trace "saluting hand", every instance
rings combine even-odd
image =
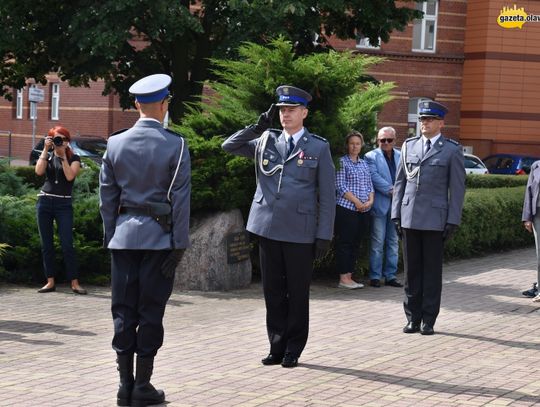
[[[273,118],[277,109],[276,105],[275,104],[271,104],[270,108],[265,112],[262,113],[259,117],[258,121],[254,127],[254,130],[259,133],[261,133],[271,127]]]

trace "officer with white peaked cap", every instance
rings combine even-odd
[[[189,243],[188,237],[190,210],[190,160],[188,148],[181,135],[163,128],[162,122],[168,109],[170,96],[168,88],[172,77],[163,74],[149,75],[134,83],[128,90],[135,98],[140,117],[133,127],[112,134],[109,139],[100,174],[100,210],[104,226],[104,245],[111,250],[112,302],[111,308],[114,324],[113,348],[116,352],[120,381],[116,402],[121,406],[160,404],[166,400],[163,391],[155,389],[150,383],[154,358],[163,342],[163,326],[162,321],[166,304],[172,292],[175,269]],[[137,356],[135,379],[133,375],[134,352]]]

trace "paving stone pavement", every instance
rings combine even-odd
[[[166,391],[168,406],[444,406],[523,406],[540,405],[540,305],[520,295],[534,281],[536,262],[533,248],[445,264],[442,308],[436,327],[436,335],[403,334],[401,330],[405,322],[402,306],[403,290],[391,287],[371,288],[349,291],[337,289],[334,281],[316,281],[312,288],[310,339],[296,369],[260,365],[268,350],[265,327],[265,313],[260,284],[253,284],[249,289],[220,293],[178,292],[172,295],[165,316],[165,342],[156,359],[153,383]],[[112,323],[110,313],[110,292],[108,288],[89,287],[89,296],[76,296],[64,285],[56,293],[36,294],[36,287],[0,286],[0,406],[114,406],[118,379],[111,347]]]

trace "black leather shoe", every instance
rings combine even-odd
[[[293,356],[289,353],[286,353],[281,364],[283,368],[293,368],[297,366],[298,364],[298,358]]]
[[[533,298],[534,297],[537,295],[538,295],[538,288],[537,283],[534,283],[531,289],[523,291],[522,294],[523,295],[527,297]]]
[[[393,280],[385,281],[385,285],[387,286],[398,287],[403,287],[403,285],[396,279],[391,279]]]
[[[381,287],[380,280],[376,279],[372,279],[371,281],[370,279],[370,286],[375,287]]]
[[[262,359],[261,361],[263,365],[276,365],[281,364],[283,360],[283,356],[274,355],[270,353],[267,357]]]
[[[435,332],[432,326],[428,324],[424,323],[421,328],[419,332],[423,335],[433,335]]]
[[[56,287],[54,286],[46,288],[46,287],[37,290],[38,293],[45,293],[54,292],[56,291]]]
[[[415,333],[420,331],[420,325],[419,323],[410,321],[403,329],[403,332],[406,333]]]

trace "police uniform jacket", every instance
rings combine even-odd
[[[288,158],[285,137],[280,130],[268,129],[259,139],[259,134],[248,127],[230,136],[222,145],[224,150],[234,154],[254,158],[256,153],[256,173],[258,181],[247,224],[247,230],[257,235],[273,240],[297,243],[313,243],[316,238],[326,240],[332,240],[335,209],[335,171],[328,143],[325,139],[310,133],[306,129]]]
[[[420,230],[443,231],[446,223],[456,225],[460,223],[465,191],[465,172],[462,148],[456,141],[446,138],[441,135],[437,141],[423,157],[423,144],[421,136],[405,140],[402,150],[401,161],[397,171],[392,206],[392,219],[401,219],[401,227]],[[405,170],[406,165],[409,171],[419,168],[418,172],[415,177],[408,179]]]
[[[187,248],[189,244],[190,188],[190,159],[187,145],[180,135],[165,129],[157,120],[140,120],[131,128],[109,138],[100,173],[100,210],[104,225],[104,246],[110,249],[127,249],[158,250]],[[145,207],[148,202],[168,203],[167,195],[170,187],[170,202],[172,209],[172,225],[170,233],[166,232],[155,219],[149,216],[140,216],[127,213],[118,214],[120,206]]]
[[[391,209],[393,183],[391,174],[383,151],[379,147],[365,154],[364,158],[369,167],[372,181],[375,191],[374,203],[370,212],[372,216],[387,216]],[[397,149],[393,149],[393,158],[396,170],[396,175],[399,167],[400,157],[401,153]]]
[[[532,221],[538,210],[537,206],[540,190],[540,161],[536,161],[532,164],[530,173],[528,179],[524,200],[522,215],[522,221]]]

